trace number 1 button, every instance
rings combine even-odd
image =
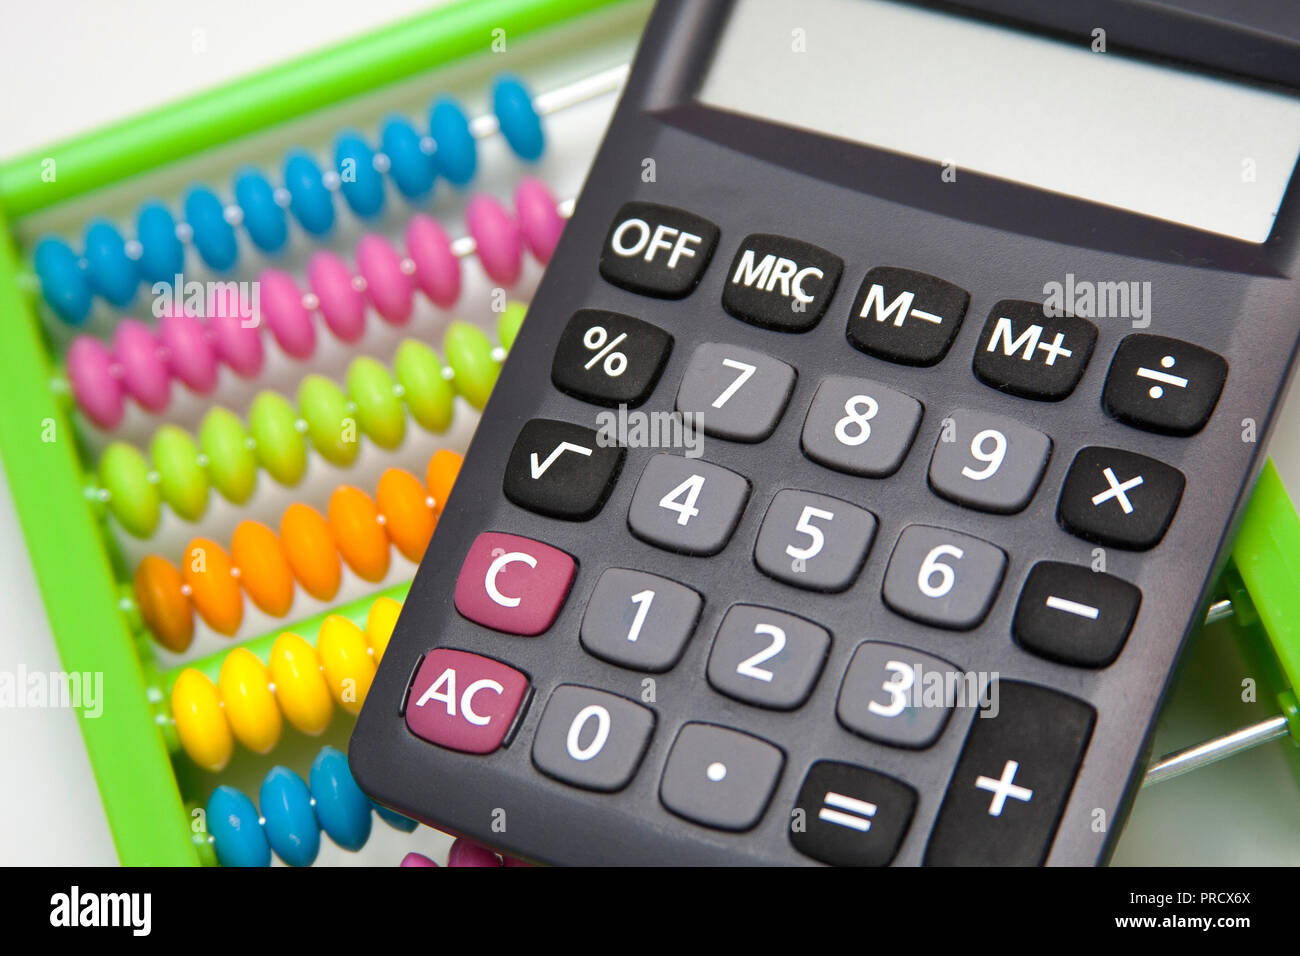
[[[793,367],[765,354],[727,344],[705,343],[697,348],[692,356],[678,392],[676,406],[678,411],[696,416],[697,426],[709,435],[740,442],[756,442],[767,438],[775,428],[792,391],[796,376]]]
[[[602,573],[588,602],[580,628],[580,642],[589,653],[615,664],[634,669],[655,672],[667,671],[676,663],[695,627],[702,605],[702,599],[696,591],[676,582],[646,572],[610,567]]]

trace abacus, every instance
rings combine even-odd
[[[109,705],[82,729],[121,862],[128,864],[308,865],[338,849],[358,852],[372,836],[372,811],[399,837],[417,824],[371,803],[353,781],[343,750],[415,568],[428,547],[468,440],[526,312],[528,296],[556,243],[622,81],[648,3],[599,0],[483,0],[454,4],[232,85],[6,164],[0,171],[0,202],[9,239],[0,255],[5,406],[0,447],[65,668],[104,673]],[[459,840],[446,858],[454,866],[513,863]],[[358,858],[395,865],[403,857],[388,845]],[[409,852],[405,865],[432,865],[428,854]]]

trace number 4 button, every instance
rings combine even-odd
[[[749,496],[749,483],[744,477],[729,470],[706,462],[664,453],[652,457],[635,488],[628,516],[629,527],[636,536],[656,546],[686,554],[711,555],[721,551],[731,537]]]

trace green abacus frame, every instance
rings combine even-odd
[[[159,671],[128,590],[118,582],[128,578],[102,525],[102,505],[87,491],[91,483],[76,448],[68,398],[43,335],[35,294],[9,225],[57,204],[455,60],[482,52],[498,28],[517,38],[626,0],[465,0],[188,99],[5,163],[0,171],[0,453],[64,668],[71,672],[100,672],[111,685],[112,706],[95,719],[78,716],[120,861],[127,865],[189,865],[215,862],[205,835],[194,833],[169,753],[177,749],[166,703],[173,675]],[[1275,695],[1289,722],[1292,740],[1300,743],[1300,707],[1292,690],[1300,685],[1300,520],[1271,464],[1264,471],[1242,524],[1223,586],[1232,596],[1240,623],[1256,629],[1263,690]],[[373,596],[330,611],[362,623]],[[324,614],[293,627],[312,643]],[[215,679],[222,654],[191,664]],[[42,179],[43,162],[54,157],[60,174],[54,182]],[[264,658],[274,633],[245,644]],[[405,586],[384,593],[400,600]]]

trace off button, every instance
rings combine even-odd
[[[719,229],[707,220],[679,208],[644,202],[628,202],[621,207],[608,232],[600,256],[600,273],[609,282],[627,290],[656,297],[673,299],[685,297],[696,287],[716,247],[719,237]]]

